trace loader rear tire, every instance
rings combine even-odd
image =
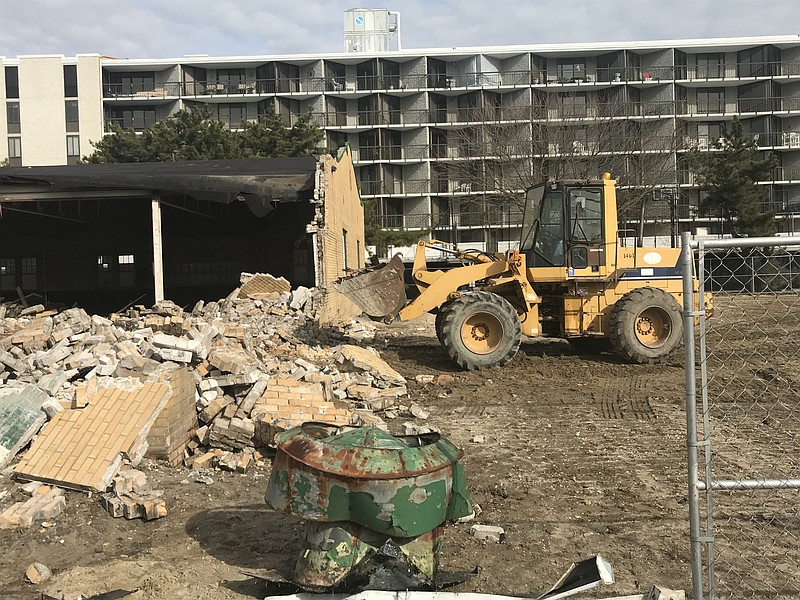
[[[683,324],[681,308],[673,296],[661,289],[646,287],[630,291],[617,301],[611,311],[609,337],[615,353],[631,362],[651,364],[664,362],[680,347],[683,337]]]
[[[508,363],[518,351],[521,341],[521,328],[518,315],[509,302],[500,296],[487,292],[479,291],[466,294],[452,302],[444,313],[441,329],[441,342],[451,359],[463,369],[472,370],[502,366]]]

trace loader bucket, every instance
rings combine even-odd
[[[376,270],[364,272],[342,280],[334,284],[334,288],[345,295],[359,307],[365,313],[372,318],[381,319],[390,315],[394,316],[405,306],[407,299],[404,280],[404,265],[400,254],[397,254],[384,266]]]

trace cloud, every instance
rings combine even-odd
[[[178,57],[185,54],[236,55],[271,54],[312,54],[343,51],[343,12],[355,4],[350,0],[311,0],[280,2],[257,0],[240,0],[235,3],[206,0],[143,0],[118,4],[97,0],[28,0],[24,2],[4,0],[0,33],[0,55],[99,53],[122,57],[141,58]],[[507,0],[406,0],[394,2],[358,3],[363,7],[384,7],[401,12],[401,35],[404,49],[595,42],[615,42],[694,38],[792,34],[786,29],[800,23],[800,3],[796,0],[770,0],[768,11],[764,4],[750,0],[607,0],[600,2],[584,0],[539,0],[527,3]]]

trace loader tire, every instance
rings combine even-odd
[[[455,300],[449,305],[442,318],[441,335],[441,342],[451,359],[462,368],[466,370],[474,370],[505,365],[514,357],[521,343],[521,327],[517,313],[508,301],[493,293],[479,291],[467,294]]]
[[[452,301],[449,301],[442,304],[437,310],[435,317],[435,330],[438,341],[442,344],[443,343],[442,336],[442,327],[444,322],[444,318],[446,313],[450,308],[452,304]]]
[[[683,337],[683,324],[681,308],[675,298],[663,290],[649,287],[645,287],[630,291],[617,301],[611,311],[609,337],[615,353],[628,361],[649,364],[664,362],[680,347]]]

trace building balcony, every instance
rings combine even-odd
[[[351,148],[354,163],[358,164],[368,162],[382,161],[405,162],[414,162],[426,160],[471,159],[484,161],[493,159],[504,160],[516,156],[523,158],[530,155],[530,144],[507,144],[500,148],[469,146],[449,146],[442,144],[405,144],[403,145],[369,146],[362,145]]]
[[[151,100],[176,99],[180,96],[182,92],[180,83],[174,82],[168,82],[164,83],[144,84],[129,84],[125,83],[115,84],[103,84],[103,99],[109,99],[132,100],[138,101]]]
[[[433,219],[430,214],[377,214],[371,218],[370,223],[383,229],[400,229],[423,230],[430,230]]]
[[[427,179],[404,179],[402,180],[385,181],[377,180],[360,180],[359,184],[362,197],[375,196],[395,196],[426,195],[430,193],[431,189],[431,182]]]
[[[771,183],[800,183],[800,167],[779,167],[774,170],[772,174],[772,179]]]
[[[601,83],[599,84],[616,83],[655,84],[675,81],[688,82],[697,82],[727,80],[748,80],[760,78],[800,78],[800,61],[779,61],[775,62],[701,65],[618,67],[588,68],[584,71],[574,68],[551,71],[533,71],[532,84],[540,86]]]
[[[451,74],[440,72],[400,75],[378,76],[359,76],[350,80],[340,77],[332,77],[336,91],[411,91],[480,88],[523,87],[530,86],[532,79],[530,71],[512,71],[510,72],[468,72]]]

